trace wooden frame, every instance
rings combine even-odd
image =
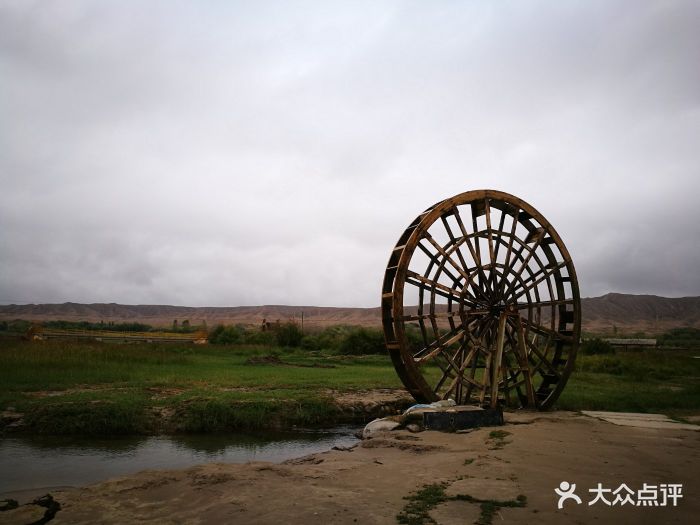
[[[400,378],[413,397],[422,403],[452,397],[459,405],[473,402],[492,407],[501,404],[545,409],[551,407],[563,389],[572,370],[580,337],[580,296],[573,262],[560,237],[548,221],[534,208],[517,197],[494,190],[474,190],[439,202],[418,216],[401,235],[389,258],[382,287],[382,319],[387,348]]]

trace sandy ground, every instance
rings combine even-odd
[[[524,413],[506,414],[508,425],[498,428],[511,433],[501,440],[488,437],[493,428],[478,429],[467,434],[392,432],[364,441],[351,450],[334,450],[282,463],[210,464],[179,471],[147,471],[84,488],[52,493],[62,508],[51,523],[140,523],[341,524],[394,524],[407,503],[404,498],[430,483],[445,482],[447,495],[466,495],[481,499],[514,500],[519,494],[528,497],[525,508],[500,508],[493,517],[493,523],[554,524],[605,523],[696,523],[700,510],[700,432],[690,430],[642,428],[624,426],[572,413],[561,412],[550,414]],[[588,491],[600,483],[606,488],[616,489],[623,483],[637,491],[644,484],[682,484],[682,496],[677,506],[651,507],[587,505],[592,498]],[[455,500],[442,503],[430,511],[430,516],[441,525],[474,523],[480,516],[480,504]],[[569,501],[558,511],[555,490],[563,480],[576,484],[576,492],[582,499],[581,506]],[[27,523],[27,508],[0,513],[0,523]]]

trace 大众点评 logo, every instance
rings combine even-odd
[[[678,501],[682,497],[682,484],[671,484],[665,483],[654,485],[644,483],[641,489],[635,490],[623,483],[614,489],[605,487],[599,482],[596,487],[588,490],[592,498],[586,503],[590,506],[598,503],[610,506],[623,506],[628,504],[634,506],[647,506],[652,507],[677,506]],[[565,502],[571,501],[577,505],[584,503],[576,493],[576,484],[563,480],[554,491],[559,497],[557,508],[562,510]]]

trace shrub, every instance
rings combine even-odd
[[[74,329],[81,330],[103,330],[107,329],[111,331],[130,332],[147,332],[152,330],[152,326],[143,323],[133,322],[126,322],[118,323],[110,322],[106,323],[102,322],[76,321],[54,320],[56,321],[46,321],[41,324],[46,328],[66,330]]]
[[[425,343],[423,339],[422,334],[418,326],[409,324],[406,328],[406,332],[405,332],[408,344],[411,351],[415,353],[425,347]]]
[[[102,435],[107,436],[131,434],[142,432],[146,424],[146,419],[144,407],[140,402],[129,402],[115,403],[107,401],[99,401],[91,403],[79,403],[71,402],[48,404],[26,414],[25,421],[28,427],[38,434],[65,435]]]
[[[700,329],[691,327],[680,328],[672,329],[666,332],[659,337],[659,344],[663,346],[676,346],[690,348],[694,348],[700,345]]]
[[[598,338],[592,338],[584,341],[581,346],[581,350],[583,354],[588,355],[611,354],[615,353],[614,347],[608,342],[602,339]]]
[[[576,365],[577,370],[584,372],[595,373],[601,373],[615,375],[623,375],[626,368],[620,358],[615,356],[610,356],[602,355],[598,357],[591,357],[577,360]]]
[[[31,322],[18,319],[8,322],[7,325],[6,331],[14,333],[18,333],[23,334],[27,332],[33,324]]]
[[[301,347],[307,350],[318,351],[329,351],[338,352],[341,344],[351,331],[348,327],[342,326],[333,326],[311,334],[305,334],[301,343]]]
[[[386,352],[384,337],[381,330],[374,329],[358,328],[347,335],[341,343],[339,347],[340,354],[353,355],[378,354],[382,354]]]
[[[323,349],[320,342],[320,338],[318,334],[308,334],[303,336],[300,346],[305,350],[318,351]]]
[[[250,330],[245,332],[245,344],[255,345],[272,346],[276,345],[277,341],[275,332],[271,331]]]
[[[284,347],[297,347],[301,345],[303,335],[296,323],[288,322],[287,323],[281,324],[275,332],[278,345]]]
[[[208,339],[210,343],[217,344],[233,344],[242,342],[244,338],[244,332],[242,328],[237,326],[231,326],[217,325],[210,333]]]

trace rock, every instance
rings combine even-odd
[[[12,409],[7,410],[0,412],[0,430],[6,430],[10,431],[22,428],[24,425],[24,414],[16,412]]]
[[[330,450],[345,451],[352,452],[357,445],[358,444],[354,444],[350,446],[335,446]]]
[[[4,423],[9,423],[17,421],[23,419],[23,414],[16,412],[13,410],[7,409],[9,410],[4,411],[0,413],[0,419]]]
[[[0,513],[0,524],[19,524],[42,523],[45,513],[45,509],[36,505],[28,504]]]
[[[410,424],[406,426],[406,428],[407,430],[413,433],[422,432],[424,429],[420,426],[416,424]]]
[[[11,510],[16,508],[19,506],[17,501],[13,499],[3,499],[5,500],[0,500],[0,512]]]
[[[49,494],[43,496],[35,499],[30,503],[18,506],[16,500],[3,500],[2,512],[0,515],[0,524],[21,523],[42,524],[52,520],[56,514],[61,509],[61,505]]]
[[[372,437],[382,432],[390,431],[395,429],[400,426],[400,423],[388,418],[384,418],[380,419],[376,419],[367,424],[364,429],[362,433],[362,438],[367,439]]]
[[[451,399],[444,400],[440,400],[429,404],[416,404],[410,407],[404,411],[404,415],[410,414],[414,412],[421,412],[427,410],[432,410],[437,409],[437,410],[450,408],[456,406],[455,400]]]

